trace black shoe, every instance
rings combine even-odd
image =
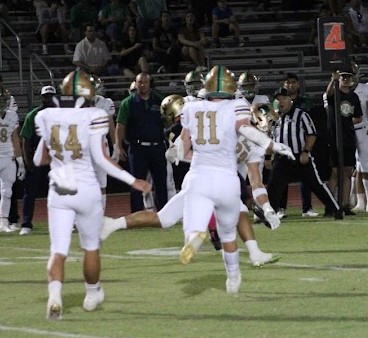
[[[327,208],[326,206],[325,210],[324,217],[332,217],[334,216],[334,212],[333,209]]]
[[[262,208],[255,204],[256,205],[253,205],[252,209],[255,215],[259,218],[261,222],[263,222],[265,226],[271,229],[271,227],[270,223],[266,220],[263,209]]]
[[[344,211],[342,209],[338,209],[340,210],[337,210],[333,212],[334,218],[336,220],[342,220],[344,217]]]
[[[210,235],[210,239],[216,251],[218,251],[222,249],[222,246],[221,241],[219,237],[216,229],[213,229],[209,231]]]
[[[352,211],[350,207],[345,207],[344,206],[343,211],[346,217],[347,216],[352,216],[356,215],[356,213]]]

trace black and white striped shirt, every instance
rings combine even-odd
[[[298,108],[293,107],[290,112],[282,115],[280,119],[276,123],[273,135],[275,141],[282,143],[289,146],[292,150],[295,155],[301,153],[305,145],[305,140],[308,135],[312,135],[316,136],[316,129],[314,124],[310,116],[305,112]]]

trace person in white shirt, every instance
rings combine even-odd
[[[94,25],[88,24],[85,28],[85,38],[80,41],[76,46],[73,57],[73,64],[76,66],[89,73],[98,75],[102,75],[106,73],[108,64],[111,59],[111,55],[105,43],[101,40],[96,37],[96,33]]]

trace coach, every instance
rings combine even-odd
[[[274,140],[289,146],[292,150],[296,160],[290,160],[284,156],[276,155],[272,164],[268,184],[268,193],[271,206],[276,209],[279,206],[283,191],[285,190],[289,182],[302,180],[309,186],[311,190],[322,202],[328,208],[334,211],[335,219],[341,219],[342,215],[338,205],[327,186],[321,181],[313,158],[311,152],[316,139],[316,129],[312,120],[308,114],[299,108],[296,108],[286,88],[279,88],[276,92],[274,98],[278,102],[280,118],[274,127],[273,134]],[[266,167],[270,167],[270,155],[266,153],[265,160]]]

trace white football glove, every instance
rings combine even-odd
[[[113,152],[111,156],[111,159],[116,162],[119,162],[120,151],[119,146],[118,148],[116,144],[114,144],[113,147]]]
[[[67,164],[60,167],[54,168],[49,172],[49,176],[53,183],[52,183],[55,188],[55,191],[60,195],[75,195],[77,192],[77,182],[75,177],[73,168],[71,164]]]
[[[265,219],[268,221],[271,228],[273,230],[277,229],[280,225],[280,220],[277,216],[276,212],[275,211],[272,207],[269,202],[267,202],[262,205],[262,209],[264,213]]]
[[[175,144],[171,141],[169,141],[169,148],[166,150],[165,155],[166,159],[171,163],[176,163],[177,165],[178,159],[177,148]]]
[[[290,159],[293,160],[295,160],[295,158],[290,147],[284,144],[276,142],[273,142],[273,149],[272,147],[273,152],[277,153],[281,155],[286,156]]]
[[[18,164],[17,177],[20,181],[24,180],[26,172],[25,167],[23,160],[24,159],[20,156],[16,158],[16,160]]]

